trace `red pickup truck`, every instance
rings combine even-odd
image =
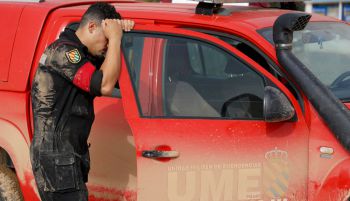
[[[129,1],[110,1],[125,19],[133,19],[136,23],[135,30],[124,34],[122,43],[123,55],[119,94],[114,97],[99,97],[94,102],[96,118],[90,136],[91,169],[88,184],[90,200],[137,201],[307,201],[339,201],[348,200],[350,195],[349,121],[350,91],[350,25],[332,18],[316,15],[311,16],[301,12],[245,6],[224,5],[220,3],[177,4],[161,3],[140,3]],[[54,40],[65,27],[76,28],[83,13],[92,2],[88,0],[71,1],[46,0],[35,2],[0,2],[0,25],[3,30],[0,34],[0,145],[1,149],[0,184],[0,200],[39,200],[29,158],[29,147],[33,134],[30,91],[33,77],[44,49]]]

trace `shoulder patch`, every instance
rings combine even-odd
[[[74,49],[65,53],[67,58],[69,61],[70,62],[74,64],[79,63],[81,60],[81,56],[78,50],[79,49]]]

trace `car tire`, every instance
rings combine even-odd
[[[13,171],[5,166],[0,166],[0,201],[23,201],[23,197],[20,189],[16,175]]]

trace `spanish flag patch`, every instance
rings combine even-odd
[[[66,52],[66,56],[69,61],[70,62],[74,64],[79,63],[81,59],[81,56],[78,50],[76,49],[74,49],[68,52]]]

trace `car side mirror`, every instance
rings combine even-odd
[[[286,96],[278,89],[270,86],[266,86],[264,90],[264,100],[263,102],[264,118],[266,122],[281,122],[289,120],[293,118],[295,114],[295,112],[294,108]]]

